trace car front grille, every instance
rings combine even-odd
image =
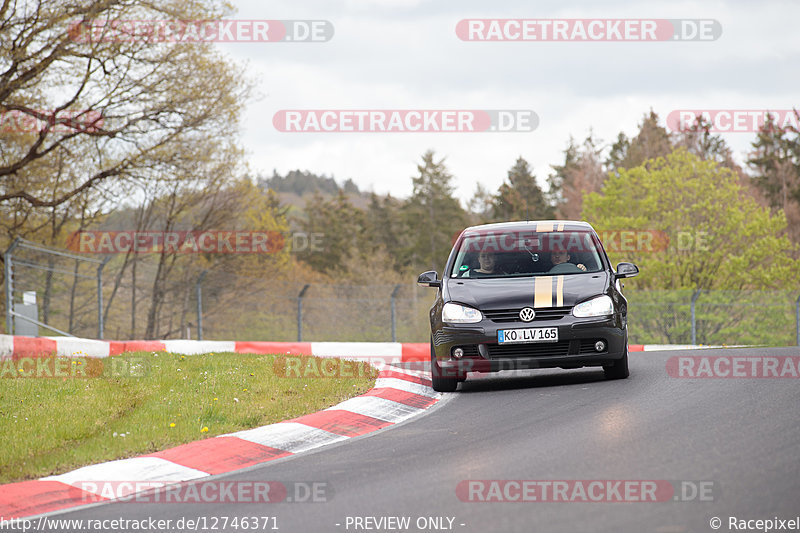
[[[482,310],[483,314],[492,321],[497,323],[520,322],[519,314],[522,308],[512,308],[508,309]],[[571,311],[571,307],[553,307],[549,308],[543,308],[535,309],[535,318],[532,322],[548,320],[558,320],[568,315]]]
[[[491,344],[487,345],[490,359],[494,358],[517,357],[548,356],[565,356],[569,354],[570,345],[570,341],[566,340],[553,343],[536,343],[514,344]]]

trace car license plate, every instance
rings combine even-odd
[[[558,342],[558,327],[552,327],[550,328],[532,328],[520,329],[498,330],[498,344],[525,343],[552,342]]]

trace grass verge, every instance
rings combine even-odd
[[[64,359],[5,361],[0,366],[0,474],[0,484],[66,472],[85,465],[150,453],[205,438],[282,421],[320,410],[367,391],[373,386],[378,371],[363,364],[356,371],[343,374],[314,372],[303,375],[285,371],[284,356],[224,353],[185,356],[161,352],[137,352],[104,359]],[[304,363],[320,369],[323,360],[303,357]]]

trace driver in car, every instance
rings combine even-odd
[[[478,256],[479,268],[474,270],[473,274],[486,276],[497,275],[503,274],[497,269],[497,258],[495,254],[487,251],[481,251]]]
[[[586,272],[586,266],[582,264],[578,264],[576,265],[568,262],[570,258],[570,254],[564,249],[556,249],[551,252],[551,261],[553,266],[550,270],[551,273],[565,273],[574,272],[578,269]]]
[[[472,270],[469,270],[467,265],[462,265],[460,277],[481,277],[505,275],[498,267],[497,262],[497,257],[494,253],[487,251],[481,251],[478,256],[479,267]]]

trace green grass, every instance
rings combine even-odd
[[[184,356],[166,353],[138,352],[101,360],[86,360],[69,368],[82,370],[83,377],[11,377],[8,364],[0,370],[0,403],[0,484],[66,472],[85,465],[150,453],[200,439],[277,422],[320,410],[367,391],[373,386],[377,372],[370,367],[351,378],[281,377],[272,370],[277,356],[225,353]]]

